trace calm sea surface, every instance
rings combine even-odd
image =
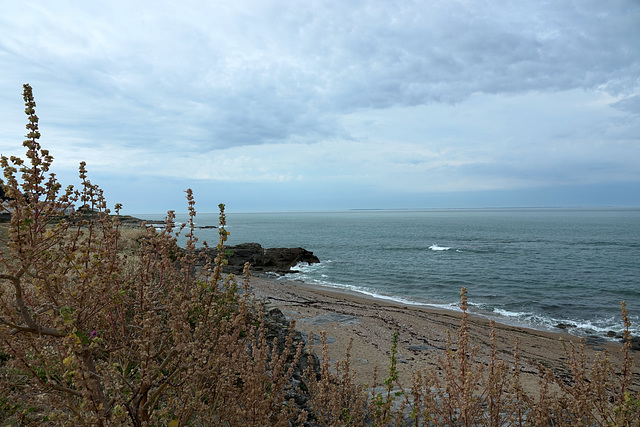
[[[540,329],[552,329],[559,323],[575,325],[568,331],[580,335],[604,335],[608,330],[621,331],[620,300],[626,300],[636,335],[640,330],[640,209],[604,209],[545,209],[360,211],[305,213],[228,214],[229,245],[245,242],[257,242],[266,247],[303,247],[313,252],[322,260],[321,264],[300,267],[300,272],[289,276],[309,283],[352,290],[409,304],[426,304],[456,310],[461,287],[466,287],[472,312],[495,318],[504,323],[519,324]],[[198,214],[197,225],[217,225],[217,214]],[[217,230],[198,230],[199,236],[212,244],[217,243]]]

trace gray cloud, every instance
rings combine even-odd
[[[33,1],[5,4],[0,19],[0,149],[21,138],[23,126],[13,126],[21,110],[19,93],[22,82],[31,82],[52,145],[75,161],[88,156],[100,167],[173,177],[191,173],[191,169],[170,170],[162,164],[180,157],[179,165],[200,160],[193,168],[201,179],[213,179],[205,170],[218,167],[232,180],[238,168],[237,179],[256,183],[261,177],[359,182],[399,188],[407,182],[423,180],[433,187],[435,177],[448,173],[447,189],[500,187],[505,181],[534,186],[561,181],[572,184],[585,179],[634,180],[637,176],[628,159],[636,158],[640,125],[640,5],[635,1],[547,1],[525,2],[410,1],[396,2],[377,0],[291,2],[286,0],[221,2],[189,1],[173,4],[115,1],[104,3],[50,5]],[[262,161],[265,166],[250,178],[251,170],[241,166],[245,160],[255,168]],[[297,149],[315,157],[316,163],[290,154]],[[105,153],[120,153],[111,165]],[[260,158],[240,149],[258,150]]]
[[[612,104],[612,108],[613,107],[621,111],[628,112],[636,115],[640,115],[640,95],[634,95]]]
[[[340,4],[332,2],[244,4],[234,9],[200,2],[151,13],[146,6],[115,2],[111,5],[58,11],[31,4],[22,15],[31,19],[6,22],[15,16],[5,14],[5,35],[0,48],[4,55],[18,61],[38,80],[54,79],[66,94],[57,101],[67,103],[76,96],[87,108],[79,108],[78,121],[93,129],[110,116],[131,132],[135,123],[156,131],[135,131],[131,139],[144,144],[163,137],[195,139],[212,147],[259,144],[290,139],[312,141],[340,133],[334,115],[361,109],[460,101],[475,93],[514,93],[598,88],[614,95],[629,95],[639,90],[640,60],[640,13],[636,2],[549,2],[521,3],[414,2],[402,3],[371,1]],[[112,127],[98,130],[106,139],[122,139],[122,135]]]

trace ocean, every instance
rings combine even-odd
[[[286,278],[323,286],[354,291],[408,305],[425,305],[458,311],[460,288],[467,288],[470,312],[495,319],[499,322],[558,332],[557,324],[565,324],[567,332],[582,336],[605,336],[610,331],[621,332],[623,327],[620,312],[620,301],[625,300],[631,316],[633,335],[640,334],[640,209],[596,208],[570,209],[551,208],[543,209],[361,210],[330,212],[227,213],[229,245],[255,241],[266,247],[303,247],[320,257],[320,264],[298,266],[299,272],[291,274]],[[213,245],[217,243],[217,229],[197,229],[198,236]],[[197,225],[217,225],[217,214],[197,214]]]

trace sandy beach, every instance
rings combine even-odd
[[[399,332],[398,353],[399,382],[405,387],[411,387],[412,371],[434,366],[446,347],[447,331],[450,331],[454,349],[460,322],[460,313],[424,307],[398,304],[385,300],[371,298],[363,294],[352,293],[269,277],[251,277],[250,284],[255,296],[278,308],[290,319],[296,319],[297,329],[303,332],[313,332],[316,337],[323,331],[327,333],[329,354],[333,362],[344,359],[348,343],[352,338],[351,367],[357,372],[356,381],[361,384],[371,384],[374,366],[378,368],[378,383],[383,380],[388,368],[393,332]],[[496,332],[499,357],[511,362],[515,343],[519,341],[519,352],[523,367],[521,377],[525,390],[535,392],[538,382],[538,363],[546,366],[559,373],[567,372],[566,363],[567,356],[563,348],[563,342],[581,343],[579,338],[565,333],[555,333],[505,325],[497,323]],[[469,325],[471,344],[477,347],[480,361],[487,362],[490,346],[490,329],[488,319],[471,315]],[[585,354],[590,362],[599,353],[606,350],[615,365],[622,366],[621,344],[591,337],[586,342]],[[638,367],[634,365],[635,389],[640,384]],[[314,348],[317,354],[321,355],[321,348],[317,343]]]

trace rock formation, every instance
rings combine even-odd
[[[246,262],[251,263],[251,271],[255,273],[273,272],[279,274],[284,274],[293,272],[292,267],[299,263],[318,263],[321,261],[313,253],[303,248],[263,248],[259,243],[243,243],[233,246],[226,246],[228,265],[223,268],[225,272],[237,274],[241,273]],[[219,253],[215,248],[209,250],[209,256],[213,259]]]

